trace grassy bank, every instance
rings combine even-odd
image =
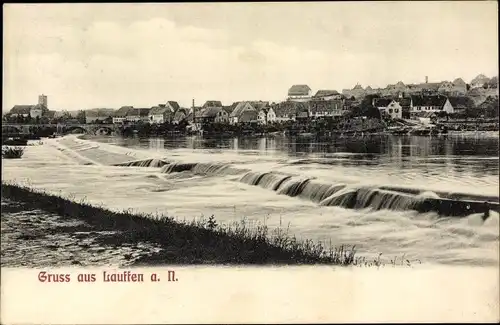
[[[271,230],[265,225],[250,226],[244,220],[230,225],[218,224],[214,217],[187,222],[179,221],[167,216],[136,214],[129,212],[114,212],[82,201],[78,202],[19,185],[2,182],[2,197],[14,201],[27,208],[34,208],[57,214],[66,219],[74,219],[86,222],[97,231],[118,231],[117,235],[108,238],[106,244],[117,246],[141,242],[150,242],[162,246],[161,251],[139,259],[136,264],[142,265],[165,264],[293,264],[367,265],[367,261],[356,258],[354,247],[328,247],[310,240],[302,240],[289,236],[287,229],[279,228]],[[368,264],[377,264],[377,260]]]

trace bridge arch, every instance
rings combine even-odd
[[[108,135],[112,133],[114,131],[113,128],[106,126],[100,126],[96,128],[94,133],[97,134],[103,134],[103,133]]]
[[[65,134],[72,132],[76,130],[80,130],[84,132],[84,133],[88,133],[88,130],[85,128],[81,126],[77,125],[73,126],[65,126],[63,132]]]

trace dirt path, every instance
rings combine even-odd
[[[79,266],[102,266],[106,265],[121,266],[131,265],[140,258],[157,252],[161,249],[149,243],[124,243],[118,244],[111,239],[117,235],[119,231],[96,231],[94,227],[82,221],[65,219],[55,214],[30,208],[21,203],[2,198],[1,206],[2,210],[1,221],[1,267],[37,267],[48,266],[53,267],[74,265]]]

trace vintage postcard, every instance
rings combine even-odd
[[[50,4],[5,4],[3,19],[3,62],[1,228],[1,324],[311,323],[402,322],[499,322],[499,162],[498,7],[497,1],[337,2]]]

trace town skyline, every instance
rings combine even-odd
[[[184,107],[190,107],[193,97],[198,107],[208,100],[220,100],[226,105],[242,100],[282,101],[286,98],[288,89],[294,84],[307,84],[315,91],[322,89],[351,89],[358,83],[365,87],[382,88],[400,81],[406,84],[423,83],[427,75],[430,82],[452,81],[461,77],[467,84],[480,73],[490,77],[498,76],[498,63],[496,2],[426,3],[365,3],[358,5],[351,3],[308,3],[220,4],[107,5],[6,5],[4,21],[4,88],[3,113],[16,104],[34,104],[39,93],[48,95],[50,110],[72,110],[98,108],[118,108],[122,106],[149,107],[172,99]],[[412,25],[424,13],[426,25]],[[278,22],[266,18],[279,13]],[[296,23],[298,17],[310,17],[316,20],[303,19]],[[256,15],[262,18],[257,21],[248,19]]]

